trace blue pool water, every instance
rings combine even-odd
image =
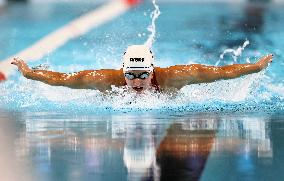
[[[0,156],[1,180],[20,180],[54,180],[241,180],[278,180],[284,176],[283,158],[284,145],[283,138],[284,114],[231,114],[197,113],[191,114],[187,113],[177,114],[138,114],[84,115],[56,113],[31,113],[1,112],[0,128],[1,152]]]
[[[270,53],[275,54],[275,59],[272,65],[265,71],[237,79],[217,82],[216,83],[187,86],[175,97],[150,95],[143,97],[143,104],[131,95],[121,95],[106,97],[95,91],[83,90],[73,90],[66,88],[51,87],[38,82],[29,81],[15,74],[12,79],[1,85],[2,93],[1,105],[10,110],[29,110],[42,111],[73,110],[93,112],[109,110],[117,111],[126,108],[164,110],[172,109],[190,111],[216,111],[220,110],[235,111],[283,111],[283,66],[281,41],[277,41],[281,34],[281,7],[274,5],[267,6],[263,14],[261,25],[251,25],[259,28],[251,32],[244,29],[240,24],[249,22],[250,18],[245,14],[246,4],[237,5],[231,4],[210,4],[206,7],[201,4],[177,3],[161,3],[160,7],[162,14],[157,21],[157,39],[153,46],[157,66],[164,67],[177,64],[199,63],[213,65],[219,62],[219,57],[225,48],[236,48],[242,45],[247,38],[250,42],[236,63],[245,63],[248,59],[252,62],[263,55]],[[145,43],[149,34],[147,28],[151,20],[149,16],[153,8],[151,3],[146,3],[109,22],[85,35],[70,41],[65,45],[36,62],[30,63],[31,67],[41,64],[48,65],[50,70],[65,72],[72,72],[86,69],[117,68],[121,67],[121,56],[128,45]],[[3,50],[0,57],[4,58],[29,45],[71,19],[99,5],[79,4],[83,8],[77,9],[78,4],[57,4],[45,5],[40,11],[37,4],[29,6],[18,4],[7,8],[7,12],[2,15],[1,25],[6,33],[2,34]],[[224,59],[220,61],[220,65],[235,63],[230,55],[225,55]],[[59,20],[56,15],[62,13]],[[26,9],[25,13],[19,13]],[[273,23],[273,29],[269,25]],[[4,41],[9,43],[4,45]],[[39,32],[36,27],[40,28]]]
[[[7,81],[0,85],[0,138],[1,142],[0,153],[0,166],[3,180],[20,180],[39,180],[109,180],[240,180],[277,180],[283,177],[284,146],[282,141],[284,124],[283,45],[282,37],[283,17],[283,4],[268,4],[261,9],[244,4],[232,3],[180,3],[165,2],[159,4],[162,13],[157,20],[157,37],[152,49],[156,58],[155,65],[163,67],[178,64],[200,63],[211,65],[224,65],[234,63],[231,55],[226,55],[222,61],[219,57],[226,48],[238,48],[248,39],[250,43],[235,63],[254,62],[263,55],[273,52],[275,59],[266,71],[231,80],[226,80],[213,83],[187,86],[174,95],[148,93],[144,95],[139,95],[124,93],[120,89],[116,88],[106,96],[95,90],[74,90],[62,87],[52,87],[39,82],[27,80],[16,73]],[[28,65],[33,66],[43,64],[48,66],[51,71],[72,72],[86,69],[117,68],[121,67],[121,56],[128,45],[145,43],[149,34],[147,28],[151,21],[150,14],[154,8],[149,1],[142,5],[76,39],[70,41],[60,48],[39,60]],[[1,40],[0,60],[13,55],[76,17],[100,6],[101,4],[81,3],[53,4],[11,4],[0,14]]]

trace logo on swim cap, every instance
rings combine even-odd
[[[130,58],[130,61],[132,62],[136,61],[134,62],[144,62],[144,58]]]
[[[132,70],[140,70],[153,71],[153,65],[154,57],[152,54],[152,53],[149,48],[145,45],[131,45],[133,46],[129,46],[124,54],[123,59],[123,70],[124,72]]]

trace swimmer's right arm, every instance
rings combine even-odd
[[[23,76],[29,79],[40,81],[53,86],[65,86],[70,88],[79,89],[97,89],[101,91],[105,91],[106,90],[111,89],[111,85],[120,86],[124,85],[123,73],[120,75],[122,71],[118,70],[108,69],[110,70],[87,70],[69,74],[65,73],[56,72],[45,70],[36,70],[29,68],[27,64],[22,60],[18,59],[14,59],[11,63],[17,66],[19,71],[21,72]]]

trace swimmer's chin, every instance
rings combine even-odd
[[[143,87],[132,87],[133,90],[138,93],[141,93],[145,91]]]

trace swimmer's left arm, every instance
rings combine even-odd
[[[259,59],[256,63],[252,64],[237,64],[218,67],[216,66],[208,66],[199,64],[185,65],[179,65],[170,67],[163,70],[164,74],[162,79],[160,81],[162,86],[170,87],[174,87],[179,89],[186,85],[190,84],[203,83],[208,83],[213,82],[217,80],[224,79],[231,79],[240,77],[240,76],[259,72],[267,67],[270,62],[272,62],[273,55],[268,55]]]
[[[273,55],[269,54],[271,55],[264,56],[257,61],[256,63],[252,64],[237,64],[218,67],[214,66],[196,65],[195,77],[194,83],[211,82],[222,79],[231,79],[240,77],[244,75],[255,73],[259,72],[267,67],[272,61]]]

